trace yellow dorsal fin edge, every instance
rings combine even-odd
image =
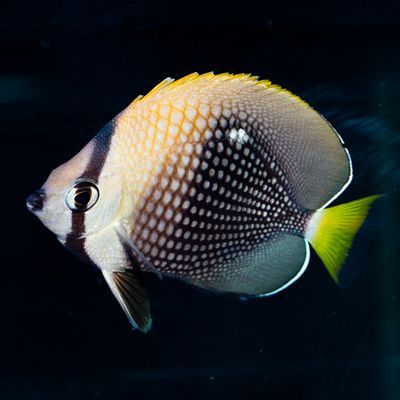
[[[248,73],[242,73],[238,74],[226,73],[215,74],[212,72],[201,74],[194,72],[183,77],[177,80],[170,78],[165,79],[157,85],[148,93],[144,96],[140,98],[140,101],[144,101],[149,100],[168,91],[180,88],[184,86],[196,83],[202,81],[216,82],[233,81],[240,81],[244,83],[251,84],[257,87],[262,87],[266,89],[274,90],[280,93],[285,93],[294,100],[298,101],[306,107],[311,108],[304,100],[278,85],[272,83],[268,80],[259,80],[259,77]]]

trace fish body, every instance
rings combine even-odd
[[[166,79],[145,96],[139,97],[104,127],[76,156],[53,171],[41,189],[28,198],[28,206],[57,237],[61,243],[81,258],[99,267],[112,291],[133,325],[146,332],[151,323],[148,298],[141,276],[142,271],[178,278],[192,284],[215,291],[260,296],[269,295],[282,290],[298,279],[305,270],[309,260],[309,242],[313,246],[336,281],[353,237],[365,218],[369,205],[376,197],[371,197],[332,208],[326,208],[350,183],[352,176],[351,158],[340,137],[326,120],[301,99],[280,87],[248,75],[210,74],[191,74],[177,81]]]

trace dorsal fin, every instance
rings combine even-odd
[[[289,182],[295,202],[304,209],[315,210],[325,206],[340,194],[350,183],[352,176],[351,159],[339,136],[329,123],[309,105],[298,97],[267,80],[261,80],[249,74],[233,74],[225,73],[216,75],[211,72],[201,75],[194,73],[175,81],[169,79],[161,83],[147,95],[137,102],[138,107],[145,109],[150,106],[156,109],[164,105],[178,107],[177,103],[181,104],[180,109],[186,114],[189,108],[194,115],[197,103],[213,107],[213,116],[217,121],[223,117],[222,110],[227,112],[234,123],[249,131],[261,144],[266,153],[277,160],[270,165],[276,166]],[[202,139],[207,129],[201,129]]]
[[[171,90],[182,88],[188,85],[203,82],[210,82],[217,83],[227,81],[239,81],[259,87],[274,89],[275,91],[284,93],[288,95],[293,99],[301,103],[307,107],[312,108],[309,104],[296,95],[276,84],[272,84],[269,80],[265,79],[259,80],[258,76],[247,73],[241,73],[237,74],[231,73],[227,73],[214,74],[213,71],[201,74],[195,72],[187,75],[177,80],[169,77],[165,79],[158,84],[149,92],[144,96],[139,96],[132,104],[137,102],[150,100],[157,96],[165,93]]]

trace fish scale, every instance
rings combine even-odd
[[[210,290],[250,296],[268,296],[283,290],[292,284],[304,273],[309,261],[311,244],[336,282],[341,283],[340,271],[354,236],[366,217],[370,205],[378,196],[372,196],[334,207],[326,208],[349,185],[353,174],[350,156],[340,137],[328,122],[301,99],[278,86],[246,74],[199,74],[194,73],[177,81],[167,78],[145,96],[139,96],[98,133],[75,157],[52,172],[41,189],[28,198],[27,205],[68,249],[85,261],[96,265],[101,271],[112,292],[133,326],[145,332],[151,328],[149,300],[142,274],[147,272],[176,278]]]
[[[131,238],[159,271],[174,276],[196,276],[206,284],[227,268],[228,261],[254,249],[261,243],[280,233],[303,234],[309,214],[298,207],[292,196],[290,187],[279,164],[253,134],[249,122],[241,120],[238,115],[229,122],[219,120],[212,135],[202,147],[202,152],[197,160],[198,168],[192,169],[193,163],[182,163],[182,156],[168,175],[164,168],[155,181],[153,188],[143,202],[143,207],[139,211],[140,219],[133,221],[134,233]],[[171,191],[171,181],[181,182],[186,188],[184,196],[180,190]],[[180,167],[185,170],[183,177],[175,175]],[[246,142],[238,136],[240,129],[242,134],[246,136]],[[165,197],[170,206],[164,209],[163,205]],[[164,188],[158,197],[154,195],[160,188]],[[168,180],[167,186],[160,183],[164,180]],[[190,143],[190,135],[186,142]]]

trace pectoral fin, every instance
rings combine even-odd
[[[120,239],[128,249],[132,257],[133,257],[143,264],[146,269],[154,273],[162,280],[162,275],[153,265],[143,254],[136,245],[132,242],[124,228],[120,225],[117,225],[116,231]]]
[[[123,272],[118,272],[102,271],[104,277],[112,292],[118,301],[128,318],[133,327],[140,330],[145,333],[150,330],[152,322],[150,311],[150,307],[147,292],[145,288],[138,278],[137,273],[132,270],[127,270]]]

